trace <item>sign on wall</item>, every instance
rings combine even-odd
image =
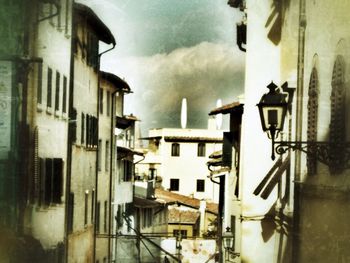
[[[0,159],[7,158],[7,154],[10,150],[11,146],[11,113],[12,109],[11,105],[12,97],[12,62],[8,61],[0,61]]]

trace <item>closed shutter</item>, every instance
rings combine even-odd
[[[61,203],[61,198],[63,191],[63,160],[59,158],[55,158],[54,160],[53,158],[53,175],[52,180],[53,178],[52,185],[52,190],[53,188],[52,195],[52,202],[55,203]]]

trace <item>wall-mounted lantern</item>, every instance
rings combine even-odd
[[[309,155],[328,166],[333,165],[334,161],[331,153],[338,149],[344,152],[344,167],[339,167],[340,169],[345,168],[350,168],[350,165],[347,164],[350,159],[350,142],[335,143],[328,141],[323,142],[315,141],[275,141],[278,135],[283,129],[284,124],[287,112],[291,113],[294,88],[289,88],[287,82],[282,85],[282,89],[278,87],[272,82],[267,87],[270,91],[263,95],[258,105],[263,132],[267,132],[268,136],[272,141],[272,152],[271,159],[275,160],[275,152],[280,155],[285,153],[289,150],[299,150]]]
[[[225,262],[233,262],[229,260],[232,259],[233,259],[239,256],[241,254],[239,253],[234,252],[234,236],[230,228],[231,227],[226,227],[226,231],[222,234],[222,240],[223,246],[225,250],[226,257]]]

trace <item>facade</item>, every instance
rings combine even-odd
[[[242,127],[240,173],[242,179],[240,183],[242,206],[242,222],[241,235],[237,237],[241,239],[241,257],[236,259],[245,262],[344,262],[349,261],[349,245],[347,220],[349,203],[345,197],[349,192],[347,147],[348,111],[347,107],[348,97],[347,87],[349,54],[347,50],[350,32],[346,24],[349,4],[343,1],[278,1],[247,1],[228,1],[234,7],[242,7],[246,21],[246,59],[245,104]],[[259,114],[256,106],[271,80],[279,86],[288,81],[288,87],[295,88],[294,100],[290,111],[287,115],[284,131],[276,140],[306,142],[304,150],[289,151],[271,161],[271,142],[261,130]],[[310,142],[322,142],[328,145],[326,150],[313,152]]]
[[[99,230],[97,222],[100,222],[101,208],[102,204],[97,201],[98,191],[98,153],[101,152],[99,148],[99,119],[100,107],[103,107],[103,103],[99,103],[99,65],[101,53],[99,53],[99,41],[103,41],[107,44],[115,45],[115,41],[113,36],[109,30],[90,8],[80,4],[74,3],[74,20],[72,66],[72,72],[71,76],[74,80],[70,89],[71,99],[69,105],[70,122],[68,143],[69,151],[69,162],[67,184],[67,245],[67,262],[93,262],[95,258],[95,250],[96,246],[95,233]],[[107,128],[103,128],[101,135],[105,136]],[[102,117],[101,124],[106,121]]]
[[[145,155],[145,159],[137,165],[137,173],[140,178],[148,177],[149,178],[155,178],[157,186],[159,185],[163,188],[183,195],[190,196],[199,199],[211,200],[217,202],[218,200],[218,189],[217,185],[213,184],[208,177],[209,174],[206,163],[210,154],[215,151],[220,150],[222,146],[222,131],[214,129],[174,129],[164,128],[162,129],[153,129],[149,131],[149,144],[148,151]]]
[[[97,179],[96,214],[96,261],[103,262],[111,262],[113,247],[113,240],[112,236],[114,233],[114,212],[113,208],[114,200],[114,193],[116,176],[115,163],[115,146],[116,142],[114,133],[116,121],[115,119],[117,106],[116,99],[120,92],[125,92],[125,89],[129,90],[129,88],[125,83],[125,82],[115,75],[107,72],[100,72],[99,101],[99,128],[98,155],[97,168],[98,172]]]
[[[0,193],[1,218],[0,229],[2,238],[0,256],[0,262],[24,262],[33,260],[37,262],[61,262],[64,258],[64,249],[65,231],[64,227],[66,198],[65,191],[67,156],[67,143],[62,143],[52,147],[51,142],[67,142],[68,110],[70,71],[72,14],[72,1],[34,1],[30,3],[25,1],[1,1],[1,18],[2,24],[0,36],[1,40],[1,86],[0,97],[2,108],[1,112],[0,173],[1,188]],[[52,224],[57,226],[52,230]]]
[[[32,192],[33,201],[32,205],[27,206],[25,220],[25,224],[28,234],[39,240],[47,254],[46,260],[61,262],[64,258],[64,249],[65,231],[63,222],[65,221],[65,203],[66,199],[65,190],[67,167],[67,149],[68,111],[70,72],[72,9],[72,1],[61,1],[61,3],[39,3],[37,13],[38,24],[36,34],[37,38],[33,39],[31,48],[35,57],[42,58],[42,63],[36,65],[29,81],[32,85],[27,94],[28,98],[32,98],[27,104],[27,110],[28,122],[31,127],[30,132],[33,136],[31,153],[34,157],[34,162],[30,165],[32,173],[30,177],[30,188]],[[52,148],[52,142],[64,142],[58,143]],[[52,225],[57,226],[52,229]]]

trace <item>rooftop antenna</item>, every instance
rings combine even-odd
[[[181,125],[182,129],[185,129],[187,124],[187,102],[186,98],[184,98],[182,99],[181,114]]]

